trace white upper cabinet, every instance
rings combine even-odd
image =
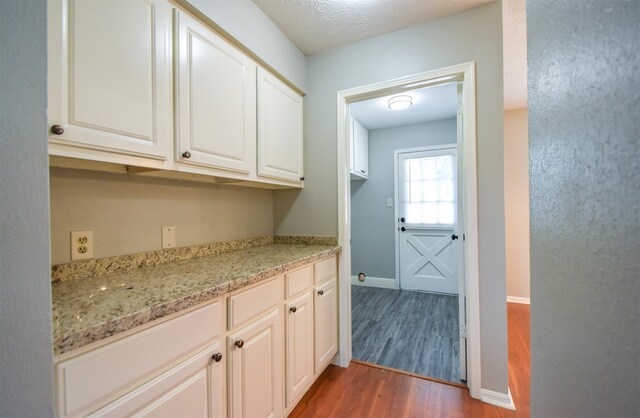
[[[66,155],[55,147],[68,145],[156,159],[166,159],[169,151],[172,127],[171,98],[171,5],[163,0],[96,1],[61,0],[49,2],[48,37],[49,46],[48,69],[49,102],[48,113],[52,154]]]
[[[300,184],[303,180],[303,98],[297,93],[274,76],[261,68],[258,68],[258,172],[259,176],[294,182]]]
[[[206,26],[189,15],[176,10],[175,28],[177,39],[177,49],[174,56],[177,61],[176,88],[177,160],[184,162],[247,173],[255,173],[256,103],[256,64],[247,56],[232,46]]]
[[[361,180],[368,178],[369,171],[368,162],[368,130],[358,121],[352,117],[351,120],[351,136],[350,134],[351,156],[350,163],[351,179]]]

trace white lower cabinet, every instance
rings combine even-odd
[[[336,279],[335,277],[321,284],[317,285],[314,290],[315,329],[315,371],[317,375],[331,360],[338,350],[338,329],[337,306],[337,294]]]
[[[287,407],[303,395],[313,379],[314,374],[313,357],[313,300],[309,291],[285,304],[286,328],[286,403]]]
[[[281,310],[276,309],[265,316],[229,336],[227,340],[227,346],[229,353],[229,416],[234,417],[262,418],[267,417],[282,417],[282,388],[283,384],[282,375],[283,371],[282,358]]]
[[[126,417],[130,416],[143,417],[224,417],[224,403],[223,390],[225,371],[225,362],[220,343],[216,343],[193,357],[118,400],[94,413],[91,417]]]
[[[138,330],[127,331],[128,335],[111,337],[90,349],[84,348],[55,358],[57,416],[62,417],[219,417],[276,418],[289,414],[338,351],[337,282],[337,259],[333,256],[235,292],[153,326],[143,326]]]

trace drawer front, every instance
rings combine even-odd
[[[282,275],[276,279],[229,297],[228,302],[228,326],[229,330],[233,329],[238,326],[259,315],[277,307],[282,298],[283,291],[282,286]]]
[[[219,338],[222,332],[222,302],[218,301],[212,304],[77,357],[56,365],[59,416],[71,416],[84,415],[104,405],[118,396],[122,395],[138,385],[147,381],[176,364],[191,352],[208,344]]]
[[[313,284],[313,275],[312,266],[310,265],[303,268],[287,274],[285,275],[286,297],[288,299],[304,291],[309,289]]]
[[[337,260],[336,255],[332,257],[318,262],[314,266],[314,272],[315,284],[320,283],[326,280],[336,276],[337,268]]]

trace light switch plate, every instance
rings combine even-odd
[[[393,207],[393,199],[391,198],[387,198],[387,207]]]
[[[176,245],[176,230],[175,226],[162,226],[162,249],[174,248]]]

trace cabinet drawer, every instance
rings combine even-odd
[[[336,255],[332,257],[318,262],[314,266],[314,272],[315,284],[320,283],[330,278],[335,277],[337,269],[337,262]]]
[[[309,265],[303,268],[287,274],[285,276],[286,298],[288,299],[304,291],[309,289],[313,284],[313,277],[312,266]]]
[[[275,308],[281,300],[283,292],[282,287],[282,276],[276,279],[229,297],[228,302],[228,327],[230,330],[263,313]]]
[[[59,417],[84,415],[129,391],[134,387],[147,381],[176,364],[191,352],[210,343],[220,336],[222,329],[222,319],[221,300],[207,306],[82,355],[56,365]]]

